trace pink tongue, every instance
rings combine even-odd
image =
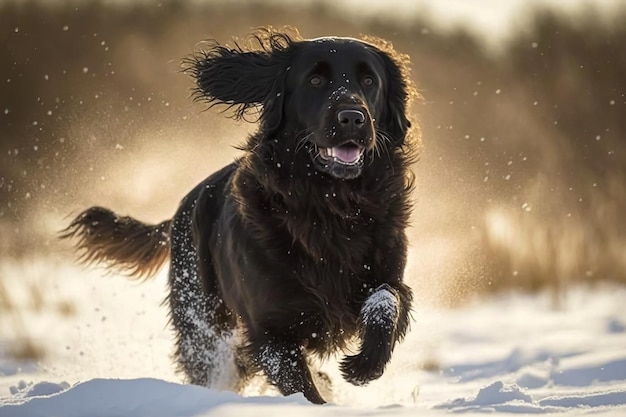
[[[355,162],[359,156],[359,149],[354,146],[340,146],[333,148],[333,153],[336,158],[344,162],[349,163]]]

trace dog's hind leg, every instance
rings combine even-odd
[[[175,357],[179,365],[179,370],[183,371],[189,383],[202,386],[221,389],[238,390],[240,385],[239,374],[234,358],[234,345],[236,336],[233,332],[234,319],[217,293],[201,283],[198,268],[198,257],[192,236],[191,211],[184,204],[174,218],[171,239],[171,263],[169,281],[170,292],[168,298],[171,320],[177,338]]]
[[[300,392],[312,403],[321,404],[326,402],[316,387],[302,348],[296,343],[291,343],[282,338],[268,337],[255,338],[245,349],[257,368],[267,376],[268,381],[280,391],[285,396]]]

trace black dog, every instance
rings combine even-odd
[[[85,261],[103,262],[136,275],[150,275],[170,256],[168,301],[177,338],[176,359],[192,384],[215,387],[229,367],[236,370],[239,383],[260,371],[285,395],[301,392],[313,403],[325,402],[313,381],[306,356],[315,354],[323,356],[347,347],[352,339],[359,342],[357,354],[344,357],[340,366],[345,380],[360,386],[381,376],[397,342],[403,339],[409,325],[412,293],[402,280],[407,254],[406,226],[409,218],[412,177],[408,169],[416,154],[405,109],[414,91],[407,75],[407,59],[395,53],[387,43],[334,37],[305,40],[284,33],[262,31],[253,36],[258,47],[229,47],[213,42],[208,51],[186,60],[187,69],[197,80],[196,97],[213,104],[227,104],[240,119],[255,108],[259,111],[260,129],[248,139],[243,157],[210,176],[187,195],[172,220],[151,226],[97,207],[86,210],[64,231],[64,237],[76,237]]]

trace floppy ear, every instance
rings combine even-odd
[[[226,110],[234,110],[233,116],[237,119],[245,119],[246,114],[257,111],[264,126],[270,130],[280,125],[283,105],[285,71],[288,64],[288,51],[293,41],[287,35],[274,33],[264,37],[257,36],[253,38],[258,44],[259,50],[249,50],[236,44],[232,47],[223,46],[213,41],[209,49],[201,52],[184,61],[184,71],[191,74],[196,79],[196,86],[194,90],[194,98],[199,101],[206,101],[211,107],[222,104],[226,105]]]
[[[394,143],[398,145],[402,145],[411,126],[411,122],[407,119],[407,105],[413,91],[408,74],[408,58],[399,55],[391,50],[379,50],[378,53],[385,65],[387,81],[387,95],[383,112],[383,121],[382,126],[391,137]]]
[[[236,107],[238,115],[242,115],[246,109],[262,104],[269,93],[274,80],[275,73],[270,56],[263,52],[246,52],[239,49],[231,49],[217,44],[211,50],[202,52],[192,60],[191,75],[196,79],[196,88],[193,94],[197,100],[203,100],[212,105],[227,104],[229,108]]]

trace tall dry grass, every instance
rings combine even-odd
[[[244,2],[199,4],[173,0],[113,6],[103,2],[44,4],[36,1],[0,4],[0,90],[0,259],[28,259],[40,253],[69,253],[55,241],[55,233],[71,213],[96,203],[155,222],[170,216],[186,190],[237,154],[233,149],[254,126],[234,123],[213,112],[205,112],[189,99],[191,81],[179,72],[179,60],[193,51],[198,41],[212,36],[224,42],[261,25],[296,25],[305,37],[370,34],[390,39],[397,49],[412,56],[413,75],[427,102],[414,110],[423,125],[424,149],[416,169],[418,186],[413,224],[410,278],[418,292],[430,292],[451,303],[481,292],[508,289],[566,288],[572,282],[626,282],[626,224],[621,217],[626,210],[626,77],[626,43],[625,10],[617,10],[611,19],[587,11],[573,18],[543,10],[527,16],[527,25],[496,53],[485,48],[478,38],[465,30],[441,31],[436,23],[417,16],[407,25],[383,18],[354,19],[326,6]],[[5,292],[17,283],[6,277],[0,277]]]

